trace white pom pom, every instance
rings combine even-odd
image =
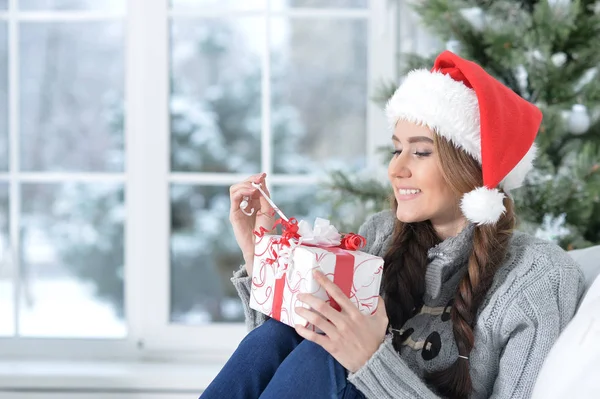
[[[478,225],[495,224],[506,210],[503,204],[504,194],[497,189],[490,189],[486,187],[479,187],[474,190],[464,195],[461,201],[461,209],[466,218],[470,221]]]

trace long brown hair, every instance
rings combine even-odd
[[[468,357],[474,345],[474,328],[478,309],[491,285],[495,272],[504,260],[515,223],[514,207],[511,198],[505,197],[504,204],[506,211],[495,225],[483,225],[474,227],[472,252],[469,257],[467,271],[457,287],[451,312],[453,332],[459,355]],[[395,328],[401,328],[407,320],[417,313],[422,305],[425,288],[424,276],[428,262],[427,251],[441,241],[430,222],[404,223],[396,220],[391,246],[385,257],[382,290],[390,323]],[[477,161],[445,139],[434,134],[434,146],[439,157],[441,170],[445,180],[458,197],[482,185],[482,171]],[[433,389],[443,396],[454,398],[467,398],[472,390],[472,383],[469,371],[469,361],[458,357],[453,364],[445,369],[426,374],[425,379]],[[393,345],[399,351],[404,337],[394,334]],[[399,205],[394,199],[394,209]]]

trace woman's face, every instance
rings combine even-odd
[[[460,196],[456,194],[446,182],[441,172],[439,156],[435,151],[433,139],[433,133],[428,127],[417,125],[407,121],[400,120],[396,125],[392,138],[394,153],[388,168],[388,173],[398,205],[396,215],[399,220],[406,223],[421,222],[429,219],[436,230],[442,237],[456,234],[465,225],[465,219],[460,210]]]

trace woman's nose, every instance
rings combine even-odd
[[[400,154],[392,159],[389,166],[390,175],[393,177],[398,177],[403,178],[410,177],[411,173],[410,169],[407,164],[407,160],[402,156],[405,154]]]

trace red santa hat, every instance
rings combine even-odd
[[[535,138],[542,120],[542,113],[537,107],[525,100],[491,76],[475,63],[464,59],[449,51],[444,51],[437,58],[431,70],[422,69],[411,71],[386,105],[386,114],[392,128],[400,119],[427,126],[478,161],[482,168],[484,185],[464,195],[461,201],[461,209],[466,218],[476,224],[495,224],[506,209],[503,204],[504,195],[498,188],[507,192],[522,185],[526,174],[531,170],[536,153]]]

